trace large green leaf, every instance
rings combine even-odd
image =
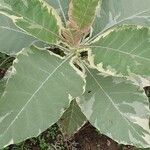
[[[138,147],[148,147],[150,144],[150,130],[148,126],[148,120],[150,112],[148,109],[148,100],[146,96],[142,92],[138,91],[138,87],[135,86],[129,83],[123,82],[126,81],[122,78],[104,77],[100,76],[97,71],[93,70],[87,70],[86,84],[87,83],[84,96],[81,98],[80,105],[85,115],[90,122],[104,134],[119,142],[120,143],[134,145]]]
[[[68,14],[69,4],[70,0],[45,0],[45,1],[55,8],[58,13],[60,16],[62,20],[65,24],[65,26],[68,19]]]
[[[70,136],[74,134],[76,132],[78,132],[76,131],[82,127],[82,126],[87,120],[85,116],[82,112],[75,99],[73,100],[72,100],[69,107],[64,113],[58,123],[59,123],[59,124],[62,129],[63,133],[68,135]]]
[[[149,43],[150,36],[150,32],[149,28],[140,27],[132,26],[120,26],[108,31],[108,34],[105,34],[101,36],[101,38],[90,46],[92,50],[92,54],[94,58],[94,63],[100,70],[101,72],[101,65],[105,70],[106,71],[112,71],[115,73],[120,74],[127,75],[131,72],[136,74],[145,75],[150,75],[150,64],[150,41]],[[92,61],[91,56],[89,56],[89,60]]]
[[[97,9],[97,15],[93,26],[94,32],[93,31],[93,36],[96,37],[100,34],[113,26],[120,24],[129,24],[140,25],[148,27],[150,27],[150,2],[149,0],[145,0],[141,2],[141,0],[102,0],[102,3],[101,8]]]
[[[16,27],[13,23],[9,18],[2,14],[0,14],[0,52],[2,52],[8,54],[14,54],[18,52],[23,48],[29,46],[32,42],[36,40],[36,39],[30,36]]]
[[[62,28],[61,22],[59,17],[56,13],[53,8],[49,6],[46,2],[44,2],[41,0],[2,0],[2,2],[0,2],[1,5],[1,3],[4,4],[0,7],[0,11],[7,14],[13,21],[16,25],[37,38],[48,43],[55,43],[62,38],[59,36],[60,30],[61,26]]]
[[[15,61],[14,66],[11,73],[12,75],[9,79],[7,83],[5,93],[0,101],[0,149],[7,145],[19,142],[25,139],[39,134],[58,120],[64,111],[65,108],[69,106],[69,101],[75,97],[82,94],[84,82],[82,78],[78,75],[69,62],[69,58],[70,56],[65,59],[62,59],[55,57],[48,52],[43,50],[39,50],[34,47],[32,47],[25,50],[19,55]]]

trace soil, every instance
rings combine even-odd
[[[11,145],[4,149],[2,150],[138,150],[138,149],[132,146],[127,145],[123,145],[119,144],[108,137],[102,134],[101,134],[88,122],[76,133],[75,133],[73,137],[64,137],[61,131],[57,125],[58,124],[55,124],[50,128],[45,131],[40,135],[38,137],[29,139],[21,143],[17,144]]]
[[[135,150],[135,147],[127,145],[121,145],[114,141],[108,137],[104,135],[99,133],[90,123],[86,123],[74,136],[74,140],[75,140],[77,144],[78,142],[77,149],[78,150]]]
[[[11,57],[5,54],[0,53],[0,78],[1,80],[4,76],[9,67],[12,65],[14,58],[15,57]]]

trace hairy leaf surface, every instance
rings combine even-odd
[[[17,26],[21,28],[30,34],[34,36],[39,39],[48,43],[55,43],[62,38],[59,35],[60,29],[62,26],[61,27],[61,22],[59,17],[56,13],[53,8],[48,5],[48,4],[41,0],[3,0],[3,2],[5,5],[0,7],[0,11],[9,15],[9,16]],[[1,5],[1,1],[0,3]]]
[[[36,39],[30,36],[16,27],[10,19],[6,16],[2,14],[0,14],[0,36],[1,34],[0,39],[0,52],[2,52],[8,54],[14,54],[18,52],[23,48],[29,46],[32,42],[36,40]]]
[[[77,100],[72,100],[69,107],[65,112],[61,118],[59,122],[60,126],[62,129],[63,133],[64,133],[71,136],[72,135],[79,129],[81,128],[84,123],[85,123],[87,119],[86,118],[82,112],[76,101]]]
[[[123,82],[126,81],[122,78],[104,77],[99,75],[97,71],[93,70],[88,70],[86,81],[87,81],[86,90],[85,94],[81,99],[81,107],[85,115],[94,126],[100,130],[100,132],[112,138],[120,143],[134,145],[138,147],[146,147],[150,145],[150,130],[148,126],[148,121],[150,112],[148,109],[148,100],[146,96],[142,92],[138,91],[138,87],[135,86],[129,83]]]
[[[113,70],[118,74],[128,75],[131,72],[137,74],[150,76],[150,65],[150,31],[148,28],[132,26],[120,26],[108,31],[108,34],[104,34],[98,41],[94,43],[90,46],[92,50],[92,54],[94,58],[94,62],[96,66],[99,70],[101,65],[105,70]],[[90,55],[89,60],[92,59]]]
[[[64,111],[64,110],[69,104],[69,97],[72,97],[72,99],[77,96],[82,94],[84,82],[80,76],[76,72],[69,63],[69,57],[62,59],[55,57],[48,52],[32,47],[29,49],[27,49],[20,54],[15,61],[14,68],[11,73],[12,75],[9,79],[7,83],[5,93],[0,101],[0,148],[10,144],[16,143],[26,139],[30,137],[36,136],[39,134],[58,120]]]
[[[93,25],[94,32],[93,33],[93,37],[96,37],[103,32],[110,28],[119,24],[129,24],[140,25],[148,27],[150,26],[150,1],[148,0],[144,0],[142,3],[141,0],[102,0],[102,5],[99,6],[99,9],[97,9],[96,17],[95,21]]]

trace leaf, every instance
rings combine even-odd
[[[74,98],[77,96],[82,94],[83,90],[84,81],[75,71],[69,63],[70,55],[65,59],[61,59],[51,55],[48,51],[40,50],[34,47],[32,47],[23,51],[16,59],[14,64],[14,68],[12,69],[11,76],[8,81],[6,87],[5,94],[0,101],[0,149],[10,144],[17,143],[31,137],[39,135],[42,132],[58,120],[64,111],[64,110],[69,104],[69,98]]]
[[[99,70],[102,66],[103,67],[105,71],[111,70],[115,73],[119,74],[128,75],[130,74],[130,72],[141,75],[145,75],[150,76],[150,65],[150,40],[149,42],[150,36],[150,31],[148,28],[132,26],[119,26],[109,31],[105,34],[101,36],[101,38],[90,46],[92,50],[92,54],[91,54],[94,58],[94,62],[91,62],[91,64],[94,63]],[[92,60],[91,55],[89,58],[90,62]]]
[[[57,13],[58,13],[65,24],[65,26],[68,18],[69,1],[71,0],[45,0],[45,1],[56,9]]]
[[[75,0],[71,0],[69,11],[69,18],[70,24],[74,27],[78,28],[82,30],[82,29],[89,28],[91,25],[94,19],[96,8],[98,4],[99,0],[79,0],[81,1]]]
[[[69,40],[69,45],[71,45],[75,46],[79,45],[82,38],[90,32],[91,26],[93,22],[95,15],[96,8],[98,4],[99,0],[71,0],[69,7],[69,11],[68,14],[69,20],[67,25],[67,29],[65,31],[64,29],[63,35],[67,41],[68,42]]]
[[[142,92],[138,91],[138,87],[130,83],[124,82],[125,80],[124,78],[104,77],[100,76],[97,71],[93,70],[87,70],[86,85],[85,94],[81,97],[80,101],[80,105],[85,115],[90,122],[97,128],[98,128],[101,133],[106,135],[118,142],[123,144],[134,145],[138,147],[148,147],[150,144],[150,130],[148,126],[148,120],[150,112],[148,109],[148,101],[146,96]]]
[[[56,13],[53,8],[48,5],[48,4],[41,0],[4,0],[4,6],[0,6],[2,7],[0,10],[1,11],[9,16],[17,26],[21,28],[27,32],[40,40],[52,44],[50,43],[55,43],[62,38],[60,36],[59,34],[61,26],[61,22],[58,15]]]
[[[22,48],[29,46],[32,42],[36,40],[36,39],[30,36],[16,27],[9,18],[2,14],[0,14],[0,47],[1,45],[0,49],[0,53],[1,52],[8,54],[15,54],[21,50],[22,50]]]
[[[79,130],[82,126],[87,120],[83,113],[82,113],[80,108],[77,103],[76,100],[72,100],[69,107],[64,113],[59,122],[58,122],[60,126],[62,129],[63,133],[64,133],[70,136],[72,135]]]
[[[142,2],[141,4],[141,0],[102,0],[102,4],[97,10],[95,22],[93,24],[93,30],[94,28],[93,34],[93,38],[89,41],[93,41],[91,40],[94,39],[102,33],[114,26],[121,24],[128,24],[139,25],[143,26],[148,27],[150,26],[150,1],[148,0],[144,0],[143,4]]]

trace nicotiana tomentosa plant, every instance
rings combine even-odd
[[[13,63],[13,65],[7,72],[3,80],[6,84],[1,94],[0,107],[0,149],[10,144],[16,143],[31,137],[36,136],[53,124],[58,121],[67,134],[73,134],[87,119],[93,125],[102,133],[121,143],[134,145],[138,147],[146,147],[150,146],[150,140],[149,117],[150,114],[148,100],[143,90],[143,86],[149,86],[150,68],[150,0],[111,0],[0,0],[0,52],[15,56],[16,58]]]

